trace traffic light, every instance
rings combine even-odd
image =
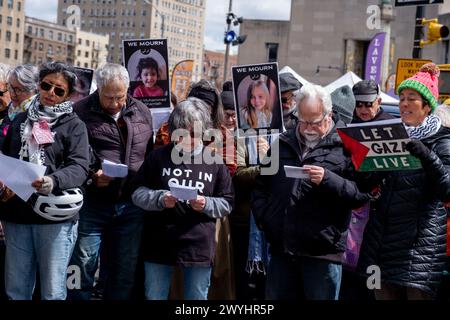
[[[425,45],[429,45],[434,43],[448,36],[449,34],[449,28],[446,26],[438,23],[438,19],[422,19],[422,25],[428,25],[427,39],[425,40],[420,40],[420,46],[422,49]]]
[[[226,45],[232,44],[233,46],[238,45],[244,43],[247,37],[247,35],[238,36],[235,31],[231,30],[231,24],[235,25],[233,26],[237,26],[240,24],[244,21],[243,17],[237,17],[234,13],[230,12],[229,11],[226,18],[226,22],[228,26],[228,31],[225,32],[224,41]]]
[[[236,40],[236,33],[232,30],[229,31],[225,33],[224,42],[225,44],[229,44]]]

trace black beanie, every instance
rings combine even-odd
[[[188,95],[188,97],[194,97],[198,98],[202,100],[206,103],[212,108],[216,108],[217,106],[217,97],[215,92],[208,90],[206,90],[200,87],[194,87],[196,88],[192,88]]]

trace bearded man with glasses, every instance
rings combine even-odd
[[[300,90],[296,103],[300,122],[296,127],[283,133],[273,144],[268,153],[275,157],[272,150],[279,150],[279,171],[274,175],[259,175],[256,180],[256,185],[252,200],[252,211],[257,225],[263,230],[270,245],[271,255],[267,274],[266,299],[272,300],[294,300],[301,299],[324,300],[338,300],[342,271],[341,259],[346,246],[347,230],[352,207],[360,205],[371,198],[370,193],[361,193],[354,181],[354,169],[349,154],[344,150],[342,142],[337,134],[336,127],[343,126],[343,121],[333,118],[331,96],[323,87],[306,83]],[[302,177],[293,179],[285,176],[284,166],[302,167]]]

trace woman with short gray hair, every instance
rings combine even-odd
[[[169,119],[169,128],[175,141],[152,151],[146,159],[136,176],[132,200],[135,205],[149,212],[145,217],[143,247],[145,266],[145,295],[148,300],[164,300],[168,297],[174,266],[180,266],[184,275],[184,300],[206,300],[210,284],[211,272],[215,254],[215,230],[216,220],[231,213],[234,195],[230,174],[224,164],[208,163],[204,157],[206,147],[202,143],[202,133],[212,127],[208,109],[200,99],[190,98],[174,109]],[[176,158],[181,155],[183,161],[179,162]]]
[[[9,126],[18,113],[26,111],[26,107],[33,97],[37,92],[38,80],[37,82],[38,71],[37,67],[30,65],[21,65],[9,71],[7,79],[7,86],[11,101],[8,106],[8,111],[2,122],[0,122],[0,150],[1,148]]]

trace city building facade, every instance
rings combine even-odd
[[[328,1],[325,7],[321,1],[309,0],[291,0],[291,15],[289,21],[252,20],[247,19],[241,26],[240,33],[248,35],[246,42],[239,46],[238,64],[261,63],[277,60],[280,68],[287,65],[291,67],[308,80],[320,84],[327,84],[333,81],[349,70],[364,78],[365,58],[370,41],[374,35],[385,30],[381,12],[377,12],[376,8],[381,1],[376,2],[369,0],[336,0]],[[393,19],[390,23],[390,53],[388,74],[396,73],[396,63],[398,58],[411,58],[413,48],[416,6],[393,7]],[[448,40],[424,47],[422,51],[422,58],[431,59],[437,63],[445,63],[444,57],[448,54]],[[425,18],[437,18],[444,5],[430,5],[425,7]]]
[[[225,56],[224,52],[220,52],[208,50],[203,50],[203,78],[208,80],[216,84],[216,85],[220,90],[223,81],[224,69]],[[227,80],[231,80],[231,66],[237,65],[237,55],[232,55],[230,54],[228,58],[228,65],[230,68],[227,73]]]
[[[25,24],[24,51],[23,62],[26,63],[37,65],[47,61],[61,61],[73,65],[75,60],[76,33],[74,31],[51,22],[39,19],[29,17],[25,17]]]
[[[9,65],[14,66],[21,64],[23,60],[24,38],[24,27],[25,21],[24,4],[24,0],[2,0],[0,3],[0,61]]]
[[[58,11],[57,18],[58,24],[66,26],[79,25],[82,30],[105,34],[110,36],[108,62],[122,63],[122,41],[129,39],[150,39],[168,38],[169,67],[170,71],[180,60],[191,59],[195,61],[192,79],[197,80],[202,77],[202,58],[204,33],[206,0],[115,0],[93,1],[81,0],[77,1],[71,0],[58,0]]]

